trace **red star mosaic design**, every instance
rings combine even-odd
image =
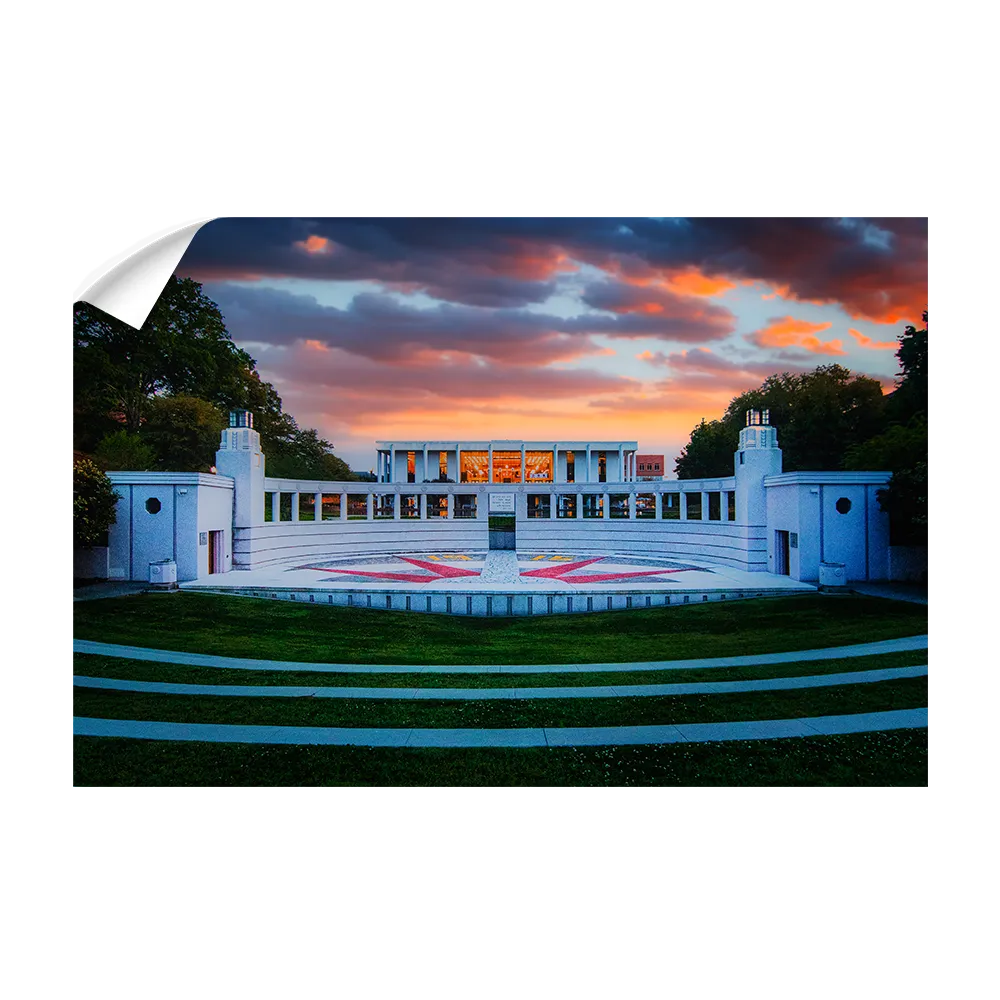
[[[591,583],[623,580],[642,577],[666,575],[685,571],[681,569],[662,569],[616,573],[598,573],[569,575],[576,570],[601,561],[606,557],[597,557],[521,572],[521,577],[534,577],[557,580],[561,582],[580,583]]]
[[[399,557],[404,561],[429,572],[427,573],[400,573],[317,567],[311,567],[322,572],[345,574],[379,580],[420,583],[459,577],[478,577],[481,571],[468,570],[449,565],[406,557]]]

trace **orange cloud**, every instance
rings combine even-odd
[[[852,328],[848,332],[858,343],[862,347],[874,350],[894,350],[898,349],[899,345],[897,341],[877,341],[867,336]]]
[[[308,253],[313,254],[326,253],[330,252],[331,241],[327,238],[312,234],[304,241],[296,241],[294,245]]]
[[[640,265],[634,262],[630,263],[631,270],[625,271],[619,262],[612,261],[602,264],[603,270],[612,275],[625,284],[637,287],[663,288],[679,295],[709,297],[721,294],[736,286],[735,282],[723,277],[708,276],[695,267],[690,267],[680,270],[668,270]]]
[[[825,342],[819,340],[816,335],[830,328],[832,323],[812,323],[787,316],[770,320],[766,327],[749,335],[747,339],[758,346],[779,348],[798,347],[815,354],[836,355],[844,355],[843,342],[838,339]]]
[[[558,273],[576,272],[579,268],[566,254],[554,247],[546,247],[524,242],[513,243],[514,252],[506,261],[505,274],[523,280],[546,280]],[[478,262],[474,254],[467,255],[475,268],[478,264],[488,273],[496,262],[486,259]]]
[[[666,287],[679,294],[702,296],[715,296],[735,287],[735,283],[724,278],[707,276],[696,269],[690,269],[669,274],[665,280]]]
[[[800,340],[798,345],[811,353],[827,355],[844,355],[843,344],[842,340],[836,339],[826,342],[820,342],[817,337],[807,336]]]

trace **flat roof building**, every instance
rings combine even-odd
[[[635,467],[638,480],[659,480],[665,477],[665,460],[663,454],[636,454],[635,459]]]
[[[377,442],[377,481],[385,483],[444,481],[467,483],[579,483],[631,482],[636,480],[636,441],[530,441],[501,439],[484,441],[415,441]]]

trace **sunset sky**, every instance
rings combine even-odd
[[[925,219],[221,219],[201,228],[176,272],[196,279],[220,306],[234,341],[249,352],[301,427],[316,427],[354,469],[367,470],[375,465],[374,440],[499,438],[637,440],[640,452],[665,452],[668,472],[697,421],[719,417],[733,396],[779,371],[801,372],[832,361],[894,385],[896,339],[907,323],[918,323],[927,303],[927,224]]]

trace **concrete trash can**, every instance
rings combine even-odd
[[[177,569],[175,561],[171,558],[149,563],[149,583],[154,586],[170,589],[177,587]]]
[[[846,576],[846,567],[843,563],[821,562],[819,568],[819,584],[823,587],[844,587],[847,581]]]

